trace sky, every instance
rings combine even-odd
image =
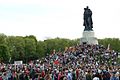
[[[87,5],[92,10],[93,28],[95,35],[98,39],[109,38],[120,38],[120,4],[119,6],[120,2],[119,0],[0,0],[0,33],[3,33],[8,36],[19,36],[34,35],[39,40],[44,40],[50,38],[56,38],[56,37],[72,39],[81,38],[84,29],[83,22],[83,15],[84,9]]]

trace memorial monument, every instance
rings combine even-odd
[[[84,18],[83,26],[85,26],[82,36],[82,38],[80,38],[80,44],[95,44],[93,45],[98,44],[98,41],[96,37],[94,37],[93,23],[92,18],[92,12],[89,8],[88,5],[85,9],[84,7],[84,16],[83,20]]]

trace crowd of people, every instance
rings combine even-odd
[[[84,45],[79,45],[70,47],[68,48],[66,47],[64,51],[60,51],[56,52],[55,49],[52,54],[48,55],[40,60],[32,61],[31,62],[27,64],[17,65],[11,64],[7,64],[1,63],[0,66],[0,80],[119,80],[120,78],[120,63],[118,63],[118,53],[113,50],[105,48],[104,46],[100,45],[92,45],[82,44]]]

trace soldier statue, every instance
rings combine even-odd
[[[92,16],[92,12],[89,8],[88,5],[85,9],[84,7],[84,21],[83,26],[85,26],[84,31],[93,31],[92,27],[93,28]]]

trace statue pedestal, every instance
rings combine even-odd
[[[80,40],[80,44],[85,44],[83,43],[89,44],[93,44],[94,45],[98,44],[98,41],[96,37],[94,37],[94,31],[83,31],[82,39],[81,37]]]

